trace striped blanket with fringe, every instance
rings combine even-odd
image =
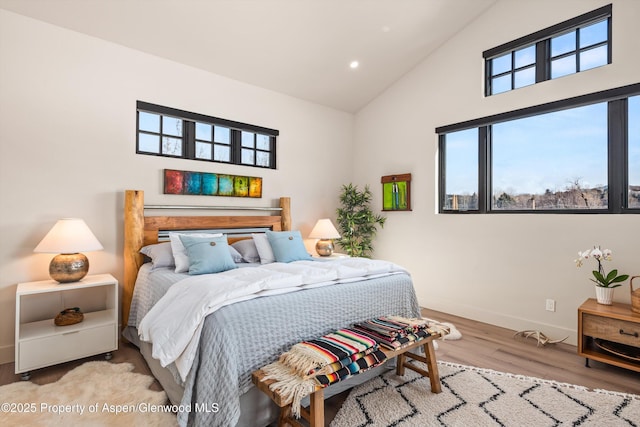
[[[386,356],[378,347],[376,340],[361,333],[351,328],[343,328],[319,338],[301,342],[294,345],[291,349],[280,356],[279,360],[262,368],[266,379],[277,380],[269,386],[272,390],[276,391],[286,400],[292,399],[292,413],[298,418],[300,413],[300,401],[315,390],[317,386],[326,387],[336,382],[344,380],[381,364],[386,360]]]
[[[359,358],[352,363],[337,370],[331,373],[316,376],[315,379],[321,385],[325,387],[332,384],[346,379],[352,376],[366,371],[383,363],[386,359],[386,355],[381,350],[377,349],[372,352]]]
[[[396,350],[404,347],[416,341],[432,335],[439,332],[430,328],[427,320],[419,318],[406,318],[398,316],[383,316],[354,324],[352,328],[361,334],[374,340],[381,346],[392,350]]]

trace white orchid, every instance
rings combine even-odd
[[[578,259],[574,260],[577,267],[582,267],[585,259],[594,258],[598,264],[598,269],[592,272],[595,278],[596,279],[589,279],[596,283],[597,286],[614,288],[620,286],[620,282],[626,281],[629,275],[618,275],[618,271],[615,269],[607,274],[605,274],[602,264],[603,260],[612,261],[612,251],[608,249],[601,250],[600,247],[594,247],[594,249],[582,252],[578,251]]]
[[[601,248],[594,248],[591,252],[591,256],[598,260],[602,259],[603,253],[600,249]]]
[[[573,261],[575,262],[577,267],[581,267],[583,264],[584,260],[588,259],[590,256],[590,250],[583,251],[585,252],[578,251],[578,258]]]

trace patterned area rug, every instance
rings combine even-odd
[[[591,391],[582,387],[529,377],[521,376],[445,362],[438,362],[442,385],[442,394],[431,394],[429,380],[410,370],[402,377],[396,376],[395,371],[391,371],[353,389],[332,423],[330,427],[383,426],[464,426],[550,426],[581,425],[610,427],[623,426],[640,426],[640,396],[602,391]]]
[[[177,425],[176,416],[170,412],[155,412],[170,408],[164,391],[153,391],[148,388],[155,379],[149,376],[131,372],[134,366],[130,363],[112,363],[101,361],[87,362],[65,374],[61,379],[56,382],[44,385],[37,385],[31,382],[17,382],[0,387],[0,423],[3,427],[10,426],[171,426]]]

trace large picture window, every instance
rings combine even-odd
[[[137,140],[136,153],[217,162],[276,169],[276,138],[279,132],[275,130],[170,108],[138,101],[137,106]]]
[[[510,210],[603,209],[607,209],[607,103],[599,103],[593,105],[565,110],[494,124],[491,133],[492,158],[491,179],[492,185],[491,210]]]
[[[640,84],[628,86],[443,127],[435,130],[440,136],[439,150],[440,166],[440,212],[567,212],[640,213],[640,91]]]

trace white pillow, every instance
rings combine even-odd
[[[271,245],[266,235],[266,234],[261,233],[259,234],[252,234],[253,239],[260,258],[260,263],[265,264],[272,263],[276,261]]]
[[[189,260],[186,248],[184,246],[179,236],[184,235],[194,237],[220,237],[224,235],[221,233],[217,233],[213,234],[209,233],[178,233],[170,232],[169,237],[171,242],[171,246],[175,262],[175,273],[184,273],[189,271]]]

